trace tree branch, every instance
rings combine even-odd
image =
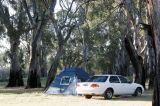
[[[22,0],[23,5],[27,14],[31,25],[33,26],[34,24],[34,22],[30,13],[26,0]]]
[[[68,10],[65,18],[63,22],[64,24],[66,21],[68,16],[70,11],[71,11],[73,4],[75,0],[72,0],[71,4]]]
[[[10,15],[7,7],[3,5],[2,4],[0,1],[0,21],[5,25],[7,29],[13,29],[13,27],[10,22]]]
[[[75,25],[73,25],[73,27],[72,25],[68,31],[67,35],[64,39],[64,43],[66,43],[70,37],[73,29],[74,29]]]
[[[43,26],[45,19],[45,10],[42,15],[42,19],[39,23],[38,27],[36,31],[35,37],[33,42],[37,42],[41,35],[40,32],[41,34],[41,29],[42,31],[44,24]],[[33,44],[32,46],[34,49],[34,46],[37,46]]]

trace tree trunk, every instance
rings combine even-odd
[[[41,87],[40,76],[40,68],[39,57],[40,53],[39,55],[39,50],[37,49],[39,49],[35,43],[34,41],[33,44],[34,45],[36,46],[32,46],[32,57],[30,65],[28,78],[27,83],[27,88],[37,88]]]
[[[59,50],[58,50],[53,62],[49,71],[48,74],[47,80],[45,88],[47,89],[51,83],[54,79],[57,73],[57,69],[60,61],[60,59],[63,53],[63,48],[59,48]]]
[[[153,95],[152,106],[160,106],[160,17],[159,19],[160,15],[160,0],[147,0],[147,4],[148,2],[147,6],[149,18],[150,19],[149,21],[151,25],[152,33],[152,34],[154,37],[154,45],[156,52],[155,51],[156,56],[155,54],[156,58],[156,73],[155,71],[156,75],[154,81],[154,90]]]
[[[152,70],[149,75],[149,85],[148,89],[153,89],[154,85],[154,82],[155,74]]]
[[[34,34],[32,44],[31,60],[29,69],[29,73],[27,83],[27,87],[25,88],[37,88],[41,87],[40,76],[40,60],[39,62],[40,56],[40,49],[39,51],[40,47],[40,44],[41,40],[42,32],[44,25],[44,18],[45,14],[43,14],[41,21],[40,20],[37,27],[33,32],[33,36]]]
[[[156,75],[154,82],[154,89],[153,93],[152,106],[160,106],[160,75]]]
[[[19,47],[18,47],[20,43],[19,39],[20,39],[18,35],[14,36],[10,36],[10,41],[11,49],[10,47],[11,54],[10,52],[11,65],[10,69],[9,82],[7,86],[8,87],[15,87],[24,86],[22,74],[22,71],[19,60]]]
[[[147,74],[149,75],[147,75],[149,79],[149,84],[148,89],[152,89],[154,84],[155,70],[155,54],[156,56],[155,51],[154,40],[153,42],[154,38],[151,27],[151,25],[148,25],[144,24],[143,27],[145,32],[147,44],[147,49],[145,54],[146,56],[146,60],[145,65],[146,63],[145,67],[146,65],[145,69],[147,70]]]
[[[150,57],[149,62],[149,89],[153,89],[154,81],[156,69],[156,66],[155,57],[156,59],[155,54],[155,50],[153,47],[150,51],[149,49],[149,56],[150,54],[149,59]],[[153,43],[152,45],[154,45]]]
[[[40,54],[41,52],[40,59],[40,67],[41,77],[47,77],[47,54],[45,44],[43,44],[41,45]]]
[[[16,20],[14,17],[12,20],[9,12],[9,7],[2,4],[5,4],[0,0],[0,21],[1,25],[5,26],[5,28],[7,31],[7,36],[9,37],[10,41],[10,58],[11,64],[10,69],[9,82],[7,86],[8,87],[14,87],[23,86],[24,84],[23,85],[22,70],[20,65],[19,56],[19,49],[18,47],[20,43],[20,35],[22,35],[22,31],[19,31],[21,30],[19,29],[24,27],[23,24],[22,20],[23,20],[22,14],[20,14],[24,11],[15,11],[16,13],[15,12],[16,16]],[[17,8],[17,10],[21,9],[21,5],[20,4]],[[18,2],[17,3],[16,1],[15,6],[17,6]],[[21,27],[20,26],[21,24]]]
[[[142,65],[142,70],[141,79],[141,83],[144,88],[145,90],[146,88],[145,84],[146,80],[146,71],[144,67],[144,65]]]
[[[140,58],[136,52],[131,42],[128,38],[125,38],[125,47],[129,55],[129,56],[134,68],[135,68],[135,81],[136,83],[140,83],[141,85],[142,82],[141,77],[142,73],[141,75],[142,71],[142,67],[140,62],[139,59]]]
[[[154,80],[154,90],[153,95],[152,106],[160,106],[160,53],[159,56],[157,69],[157,72],[155,77]]]
[[[152,30],[150,26],[147,30],[147,34],[145,35],[147,35],[147,39],[148,53],[149,53],[148,58],[148,62],[149,66],[148,64],[149,76],[149,85],[148,89],[153,89],[154,82],[155,68],[155,51],[153,39],[155,39],[152,37],[154,37],[151,30]]]

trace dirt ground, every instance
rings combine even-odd
[[[82,96],[73,96],[55,95],[48,95],[44,93],[40,90],[34,89],[36,90],[28,90],[20,89],[16,90],[12,89],[0,89],[0,106],[151,106],[152,102],[151,103],[152,97],[152,91],[147,91],[140,97],[125,96],[116,98],[115,97],[111,100],[104,100],[103,97],[94,97],[91,99],[86,99]]]

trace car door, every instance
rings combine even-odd
[[[120,90],[121,86],[120,81],[118,77],[116,76],[110,76],[109,83],[110,87],[113,88],[114,92],[114,95],[118,95],[121,94],[121,88]]]
[[[122,76],[118,76],[120,80],[121,84],[121,93],[124,94],[132,94],[133,90],[131,89],[133,88],[131,82],[130,84],[126,78]]]

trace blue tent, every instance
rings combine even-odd
[[[77,82],[82,82],[86,81],[89,77],[89,74],[84,71],[83,69],[79,68],[65,68],[60,74],[55,77],[55,80],[53,80],[50,86],[46,92],[48,94],[67,94],[76,95],[76,86]]]

